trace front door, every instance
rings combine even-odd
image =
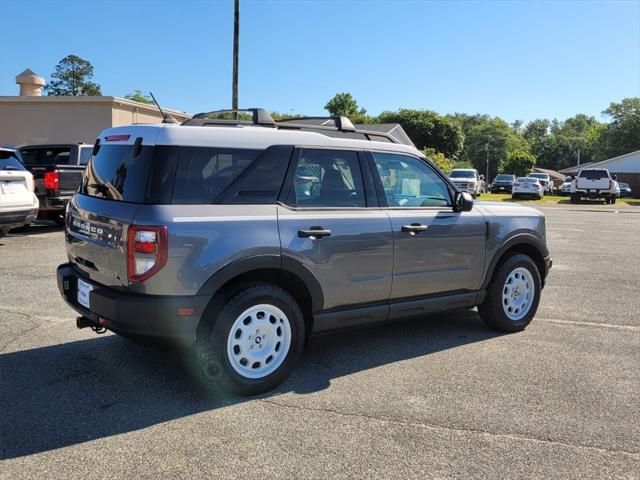
[[[296,261],[310,271],[321,287],[324,299],[322,310],[326,310],[371,302],[385,302],[389,297],[392,281],[393,243],[389,218],[377,205],[373,206],[367,203],[370,196],[365,193],[363,173],[369,176],[367,184],[371,184],[371,175],[358,152],[345,150],[301,149],[295,153],[292,167],[294,174],[288,176],[290,184],[282,190],[289,191],[282,204],[278,206],[278,223],[282,249],[283,261]]]
[[[424,161],[413,156],[372,152],[371,154],[379,190],[383,191],[387,206],[386,210],[391,220],[394,243],[394,269],[391,299],[396,299],[452,292],[478,290],[482,280],[485,250],[485,221],[483,215],[475,209],[469,212],[454,212],[452,206],[452,192],[446,182]]]

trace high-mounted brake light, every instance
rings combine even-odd
[[[132,136],[128,134],[117,134],[115,135],[109,135],[105,137],[105,141],[127,141]]]
[[[45,189],[52,190],[57,190],[59,187],[59,172],[56,170],[52,172],[45,172],[44,177],[44,185]]]
[[[127,257],[127,263],[128,277],[131,282],[142,282],[154,275],[165,266],[168,256],[168,235],[166,226],[141,226],[131,225],[128,230]]]

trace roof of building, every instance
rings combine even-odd
[[[141,111],[145,111],[157,113],[159,109],[153,104],[146,104],[119,97],[111,96],[0,96],[0,104],[81,104],[85,105],[110,104],[113,106],[120,106],[136,108]],[[190,114],[176,110],[163,107],[163,110],[167,113],[174,115],[178,115],[181,117],[190,117]]]
[[[582,163],[578,165],[575,165],[559,170],[560,173],[567,174],[571,174],[575,173],[581,169],[585,168],[591,165],[595,162],[585,162],[587,163]]]
[[[637,156],[638,158],[638,162],[640,162],[640,150],[636,150],[631,152],[596,163],[590,164],[590,168],[606,168],[613,163],[626,160],[632,159]]]

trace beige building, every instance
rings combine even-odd
[[[161,123],[162,117],[155,105],[149,105],[117,97],[107,96],[89,97],[91,96],[65,97],[41,96],[41,89],[45,81],[29,70],[27,70],[15,78],[20,87],[20,96],[0,96],[0,143],[9,143],[18,146],[43,143],[93,143],[100,132],[107,128],[135,123]],[[191,117],[188,114],[163,107],[164,111],[180,122]]]

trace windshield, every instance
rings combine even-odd
[[[449,174],[450,178],[475,178],[475,172],[471,170],[454,170]]]
[[[538,182],[538,179],[534,178],[526,177],[522,177],[518,179],[518,182],[523,183],[534,183]]]
[[[495,181],[511,181],[515,180],[515,175],[501,174],[495,177]]]
[[[534,173],[530,174],[530,177],[534,178],[543,179],[547,179],[547,174],[541,173]]]
[[[28,148],[20,149],[23,159],[24,164],[30,166],[59,165],[68,165],[70,160],[71,150],[69,147],[37,147],[35,148]]]

